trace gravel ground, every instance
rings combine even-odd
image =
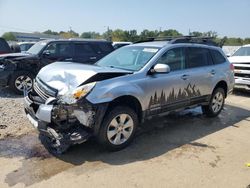
[[[120,187],[200,187],[225,187],[229,188],[242,187],[250,187],[250,169],[246,164],[250,162],[249,138],[250,130],[250,93],[236,93],[227,98],[224,110],[217,118],[207,118],[201,114],[200,108],[185,111],[165,117],[154,119],[146,123],[136,137],[133,143],[127,148],[118,152],[106,152],[93,140],[73,147],[65,154],[61,156],[52,156],[41,144],[36,133],[24,115],[22,97],[14,95],[7,89],[0,88],[0,167],[0,188],[15,187],[80,187]]]
[[[0,135],[0,139],[2,139],[6,137],[15,137],[26,134],[32,131],[33,131],[31,124],[28,121],[25,115],[23,105],[23,97],[21,96],[16,95],[7,88],[0,88]]]

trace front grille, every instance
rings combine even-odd
[[[250,74],[246,74],[236,73],[234,75],[237,77],[250,78]]]
[[[233,67],[237,70],[250,70],[250,66],[248,67],[235,66]]]
[[[42,99],[46,101],[48,98],[52,97],[56,97],[57,93],[57,91],[56,90],[51,88],[45,84],[41,81],[40,82],[37,78],[34,83],[33,90],[34,88],[34,90]]]

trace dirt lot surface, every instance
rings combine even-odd
[[[203,116],[199,108],[186,111],[150,121],[145,124],[143,129],[138,130],[138,134],[132,145],[122,151],[110,153],[105,151],[93,140],[71,148],[66,154],[56,157],[49,154],[39,142],[37,133],[33,129],[25,117],[21,97],[11,95],[7,90],[0,88],[0,168],[0,187],[65,187],[131,187],[207,187],[246,188],[250,183],[250,168],[245,165],[250,162],[250,93],[238,92],[228,97],[225,108],[219,117],[210,119]]]

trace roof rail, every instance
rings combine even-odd
[[[139,41],[134,43],[150,42],[155,41],[168,41],[169,43],[169,44],[186,43],[190,43],[201,44],[213,46],[221,46],[212,40],[215,38],[211,37],[206,37],[188,36],[167,36],[165,37],[152,37],[148,38],[145,40]]]
[[[70,38],[67,40],[73,40],[86,41],[106,41],[108,40],[102,39],[97,39],[83,38]]]

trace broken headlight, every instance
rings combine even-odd
[[[77,101],[85,96],[92,90],[96,83],[97,82],[91,82],[93,83],[86,84],[82,86],[80,86],[75,89],[68,91],[67,93],[60,97],[60,101],[61,101],[68,104],[73,104],[77,102]]]

